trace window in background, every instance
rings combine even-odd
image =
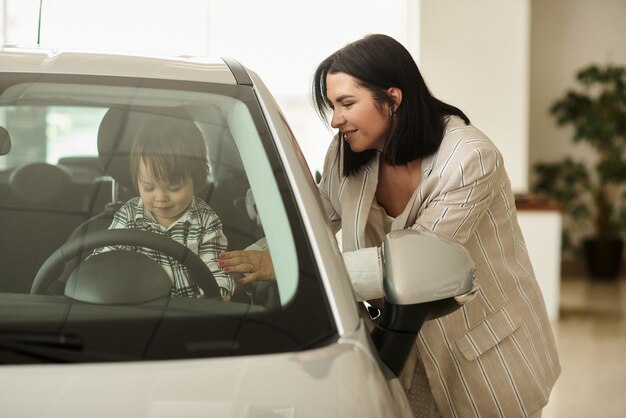
[[[4,42],[35,45],[40,33],[40,45],[53,48],[106,49],[162,55],[206,55],[235,58],[261,76],[275,96],[294,132],[312,171],[321,170],[325,152],[333,133],[319,118],[313,109],[310,98],[311,77],[317,64],[336,49],[368,33],[386,33],[404,43],[417,59],[419,24],[419,0],[392,0],[385,2],[373,0],[318,0],[314,2],[296,2],[284,0],[267,0],[263,2],[244,0],[181,0],[175,3],[165,0],[110,0],[98,2],[79,0],[42,0],[41,27],[37,28],[40,0],[0,0],[0,31]]]

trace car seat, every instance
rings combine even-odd
[[[81,236],[90,232],[108,228],[116,211],[131,197],[138,195],[132,183],[129,165],[129,157],[135,135],[141,126],[158,118],[193,118],[205,137],[209,156],[210,175],[207,187],[196,194],[210,205],[221,219],[224,233],[228,237],[229,249],[242,249],[262,236],[262,232],[258,224],[246,174],[238,152],[220,108],[203,106],[192,108],[111,107],[105,114],[98,129],[98,156],[105,175],[98,180],[110,183],[111,198],[102,211],[81,223],[69,236],[68,240]],[[88,253],[84,253],[81,257],[68,262],[60,280],[50,288],[52,293],[60,293],[67,277]]]
[[[46,163],[42,161],[26,163],[0,171],[0,216],[2,227],[0,242],[0,264],[4,267],[3,276],[0,282],[0,291],[21,293],[27,291],[31,285],[28,279],[33,277],[38,267],[63,241],[63,237],[75,227],[77,206],[71,198],[73,185],[71,175],[65,167]],[[11,150],[11,138],[6,128],[0,128],[0,154],[7,155]]]

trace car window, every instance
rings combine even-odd
[[[83,156],[96,157],[97,153],[96,143],[80,139],[90,135],[94,137],[97,133],[97,127],[106,110],[94,108],[88,109],[72,106],[47,106],[46,108],[30,106],[3,106],[0,110],[0,123],[11,130],[12,144],[12,152],[0,160],[0,170],[12,166],[16,166],[37,160],[52,164],[58,163],[59,159],[66,157]],[[17,126],[18,121],[25,125]]]
[[[288,351],[319,345],[336,335],[315,264],[282,164],[252,88],[217,84],[102,77],[0,74],[0,124],[10,135],[11,150],[0,158],[0,214],[1,220],[0,279],[0,328],[13,336],[65,335],[81,346],[72,361],[108,361],[230,355]],[[173,125],[197,129],[205,148],[209,168],[202,181],[192,180],[193,200],[180,192],[182,180],[168,170],[148,169],[148,161],[170,161],[185,173],[201,157],[182,151],[186,136],[167,137],[163,153],[141,144],[148,132],[166,132]],[[221,300],[240,277],[217,269],[217,254],[223,250],[250,249],[269,250],[276,274],[276,281],[236,287],[228,303]],[[103,234],[111,229],[147,231],[191,249],[211,272],[207,273],[187,255],[145,236]],[[31,347],[17,354],[13,349],[0,347],[5,362],[54,361],[67,354],[65,346],[49,357],[33,355]],[[172,212],[179,195],[182,203],[195,201],[189,210]],[[145,150],[135,164],[130,154]],[[143,181],[146,169],[150,180]]]

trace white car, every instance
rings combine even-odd
[[[155,57],[3,46],[0,51],[0,415],[6,417],[330,417],[412,416],[398,377],[422,322],[459,306],[476,291],[472,260],[461,246],[435,235],[398,230],[388,235],[383,247],[385,306],[371,335],[361,314],[341,254],[323,210],[314,179],[278,105],[257,75],[232,59],[208,60],[201,57]],[[221,300],[213,274],[194,252],[162,235],[134,230],[108,230],[113,214],[127,200],[137,195],[129,176],[128,155],[137,128],[151,118],[192,119],[204,134],[211,168],[208,185],[199,195],[219,215],[230,249],[242,249],[260,242],[270,251],[277,280],[239,287],[229,303]],[[94,265],[93,249],[116,244],[152,248],[184,264],[191,280],[204,290],[204,299],[171,297],[172,283],[156,261],[131,251],[110,251]]]

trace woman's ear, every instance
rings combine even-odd
[[[394,114],[395,113],[401,103],[402,99],[402,92],[399,88],[395,87],[392,87],[387,90],[388,97],[389,96],[393,102],[393,106],[392,110]]]

